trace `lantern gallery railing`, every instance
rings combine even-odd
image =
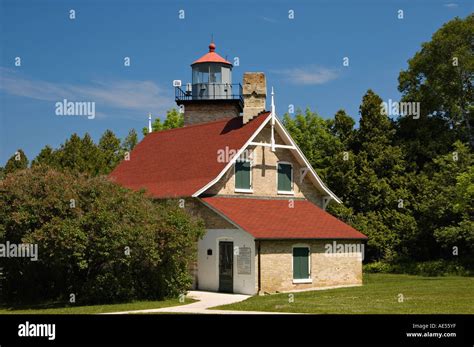
[[[186,86],[186,90],[184,90],[180,87],[175,87],[175,100],[178,101],[205,100],[238,100],[243,104],[242,88],[241,84],[229,84],[207,83],[198,83],[194,84],[189,84]]]

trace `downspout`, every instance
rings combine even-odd
[[[257,272],[258,274],[258,289],[257,294],[260,294],[261,288],[261,243],[260,241],[256,241],[258,242],[257,248],[258,268]]]

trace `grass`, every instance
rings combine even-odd
[[[189,304],[196,301],[187,297],[183,303],[181,304],[177,298],[175,299],[171,299],[159,301],[138,301],[127,303],[103,305],[81,306],[73,306],[49,308],[12,308],[0,307],[0,314],[96,314],[112,312],[116,312],[136,310],[154,309]]]
[[[428,277],[394,274],[364,274],[364,286],[356,287],[292,293],[294,297],[294,302],[290,303],[288,293],[252,297],[242,302],[213,308],[212,309],[305,313],[326,314],[474,314],[474,277]],[[403,297],[403,302],[398,301]]]

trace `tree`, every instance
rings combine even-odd
[[[412,207],[413,197],[407,188],[408,180],[405,176],[405,162],[401,148],[394,145],[395,128],[388,116],[382,113],[382,99],[370,89],[364,96],[360,108],[361,119],[359,128],[354,130],[354,120],[342,110],[338,111],[333,119],[325,120],[308,109],[303,114],[299,110],[294,118],[284,115],[284,124],[310,162],[323,179],[345,203],[346,207],[330,205],[329,210],[342,219],[354,225],[369,236],[368,259],[383,259],[392,261],[413,251],[409,246],[417,232],[417,224],[412,215]]]
[[[22,149],[18,149],[9,159],[6,164],[4,170],[4,175],[7,175],[14,172],[18,170],[26,169],[28,166],[29,161],[26,155]]]
[[[83,156],[81,152],[82,148],[82,142],[80,137],[75,133],[73,133],[58,150],[58,158],[59,164],[61,168],[70,170],[74,172],[80,172],[84,170],[84,160]]]
[[[420,184],[419,202],[416,206],[416,212],[423,228],[420,230],[419,247],[428,243],[430,252],[428,256],[441,256],[441,250],[446,257],[453,258],[453,247],[457,247],[458,251],[457,259],[472,259],[474,249],[471,244],[474,237],[471,217],[474,213],[474,158],[467,145],[458,141],[453,145],[451,153],[439,156],[428,169],[423,172]]]
[[[81,141],[81,145],[79,153],[82,166],[79,167],[79,172],[88,174],[94,176],[102,173],[107,172],[107,161],[104,164],[101,150],[99,148],[94,142],[91,136],[86,132]]]
[[[17,305],[21,303],[55,301],[69,302],[70,294],[74,293],[78,304],[101,303],[176,297],[192,284],[187,265],[195,259],[197,239],[205,233],[202,221],[190,217],[174,202],[158,204],[141,192],[133,192],[111,182],[102,176],[91,178],[66,172],[56,171],[46,166],[37,165],[30,169],[13,172],[0,182],[0,243],[5,244],[7,240],[12,244],[26,243],[38,245],[38,260],[33,262],[29,259],[7,258],[2,261],[5,278],[2,295],[6,302]]]
[[[82,139],[75,133],[61,145],[59,149],[54,149],[48,145],[44,147],[33,161],[32,166],[43,164],[61,170],[66,170],[78,173],[84,173],[92,176],[110,173],[124,157],[125,152],[129,152],[134,148],[138,141],[137,132],[132,128],[122,142],[111,130],[106,130],[102,135],[97,146],[87,132]]]
[[[341,109],[335,115],[334,120],[329,120],[330,128],[331,131],[334,136],[338,137],[341,142],[346,146],[349,144],[353,137],[354,133],[354,128],[355,122],[351,116],[347,115],[345,111]]]
[[[369,89],[363,97],[359,110],[360,116],[360,126],[357,133],[354,149],[368,152],[372,158],[372,156],[377,156],[379,148],[391,144],[393,137],[395,133],[395,129],[391,121],[387,115],[383,114],[381,106],[383,101],[379,96],[370,89]]]
[[[177,110],[173,108],[173,109],[167,111],[166,118],[162,124],[160,117],[155,119],[152,124],[152,132],[178,128],[184,126],[184,115]],[[141,130],[144,136],[148,134],[148,129],[149,128],[145,127]]]
[[[101,163],[99,172],[103,174],[107,174],[111,172],[116,166],[122,158],[121,148],[120,141],[111,130],[106,130],[101,137],[99,141],[98,148],[100,152]]]
[[[57,154],[54,149],[50,146],[46,145],[32,162],[32,166],[43,164],[41,165],[47,165],[53,167],[58,167],[58,158]]]
[[[321,177],[325,179],[329,167],[331,167],[335,156],[342,153],[342,145],[338,138],[331,134],[329,127],[330,123],[307,108],[304,114],[298,109],[294,118],[292,118],[286,113],[283,117],[283,123],[305,155]]]
[[[138,136],[136,131],[134,130],[136,129],[131,129],[128,134],[125,138],[122,143],[122,150],[128,152],[129,152],[134,149],[134,148],[138,142]]]
[[[398,121],[398,142],[404,146],[410,160],[416,161],[417,167],[421,167],[427,162],[439,155],[447,153],[452,143],[457,139],[474,144],[472,126],[474,119],[474,110],[473,106],[474,94],[473,82],[474,78],[474,59],[472,42],[474,42],[474,14],[462,19],[456,18],[442,26],[438,31],[433,34],[431,41],[422,44],[422,48],[408,61],[408,68],[399,74],[399,89],[403,96],[403,101],[419,102],[421,106],[421,114],[419,120],[412,117],[401,117]]]
[[[328,121],[330,132],[342,143],[341,152],[336,154],[331,160],[331,164],[327,171],[326,182],[342,201],[347,202],[351,200],[351,195],[354,189],[356,183],[355,160],[355,156],[352,150],[354,140],[355,132],[354,128],[355,122],[350,116],[346,114],[344,110],[338,110],[333,119],[326,120]]]

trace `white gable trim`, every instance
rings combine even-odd
[[[317,184],[321,190],[327,193],[327,195],[339,203],[343,203],[322,181],[313,168],[300,149],[293,140],[277,116],[274,117],[278,133],[280,134],[285,142],[290,145],[291,149],[296,152],[296,157],[302,161],[309,170],[310,175]],[[230,168],[249,145],[260,145],[252,142],[255,138],[269,122],[272,118],[270,113],[266,119],[252,135],[249,139],[220,173],[217,177],[193,194],[192,197],[197,197],[218,182],[222,177]]]
[[[305,156],[301,150],[293,140],[291,136],[287,131],[281,122],[278,117],[275,117],[276,122],[274,123],[277,125],[277,129],[279,133],[284,135],[283,140],[288,143],[295,148],[297,155],[304,163],[309,170],[310,176],[311,177],[316,180],[321,189],[327,193],[329,197],[330,197],[339,203],[343,203],[324,183],[318,175]]]
[[[207,190],[220,180],[222,176],[226,173],[235,162],[254,139],[261,131],[265,127],[272,117],[268,113],[267,119],[265,119],[255,132],[252,135],[244,145],[229,162],[225,167],[219,174],[217,177],[196,192],[191,197],[197,197],[201,194]]]

